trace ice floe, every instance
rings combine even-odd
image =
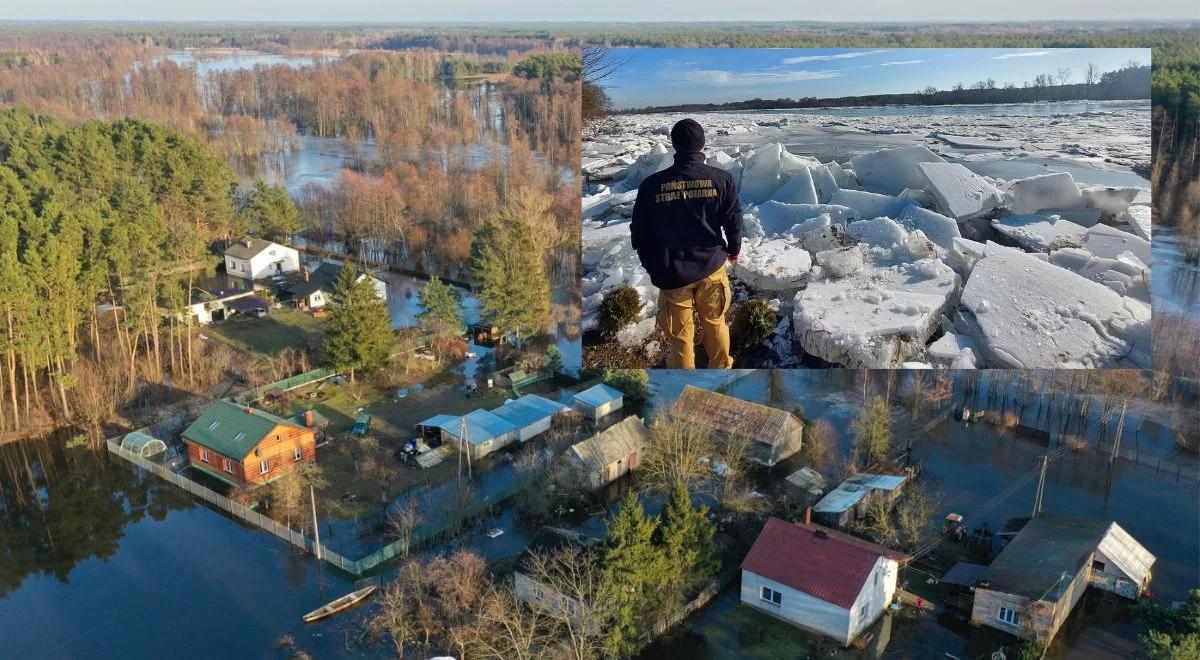
[[[744,213],[744,244],[738,263],[729,269],[736,300],[763,299],[779,312],[779,323],[764,349],[763,366],[793,366],[813,358],[848,367],[979,368],[1149,367],[1150,227],[1149,185],[1113,185],[1139,177],[1087,177],[1087,167],[1115,169],[1149,165],[1148,115],[1130,102],[1113,102],[1110,109],[1088,117],[1087,135],[1065,114],[951,114],[928,117],[869,116],[833,120],[813,113],[705,113],[701,119],[709,134],[708,164],[731,172],[738,184]],[[616,116],[604,134],[589,135],[584,144],[582,291],[585,329],[594,328],[602,296],[623,284],[636,288],[644,301],[637,321],[616,333],[616,343],[655,356],[647,344],[654,331],[657,295],[629,242],[629,223],[639,182],[673,162],[666,130],[683,114]],[[1053,160],[1074,161],[1072,167],[1054,168]],[[803,152],[807,139],[823,145]]]

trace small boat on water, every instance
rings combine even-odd
[[[352,607],[358,604],[365,599],[376,590],[378,585],[369,585],[338,598],[323,606],[305,615],[303,619],[307,624],[327,617]]]

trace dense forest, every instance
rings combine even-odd
[[[554,284],[573,283],[578,240],[577,146],[579,138],[578,58],[543,41],[538,48],[506,48],[503,53],[362,50],[319,53],[311,66],[259,65],[251,69],[214,69],[203,75],[168,58],[165,43],[260,47],[264,33],[237,27],[234,40],[217,44],[167,28],[153,37],[82,28],[9,26],[0,32],[0,341],[0,436],[40,432],[68,420],[98,437],[103,425],[135,407],[179,399],[172,391],[202,392],[219,383],[232,359],[214,342],[200,342],[184,307],[193,283],[180,273],[210,262],[228,241],[248,231],[282,240],[299,233],[314,241],[341,243],[353,259],[402,263],[408,269],[477,283],[472,256],[482,242],[507,240],[488,228],[495,218],[520,216],[521,230],[535,237],[517,258],[541,260]],[[378,157],[356,161],[326,184],[311,184],[290,196],[283,187],[262,185],[261,169],[271,158],[295,149],[299,136],[334,138],[371,148]],[[301,27],[285,48],[367,44],[365,31],[321,36]],[[548,319],[549,282],[540,313]]]
[[[881,94],[826,98],[808,97],[804,98],[756,99],[715,104],[688,104],[669,106],[656,106],[626,111],[633,113],[690,111],[745,110],[898,105],[946,105],[1004,103],[1023,103],[1047,101],[1136,99],[1149,98],[1151,87],[1151,66],[1131,63],[1119,69],[1101,73],[1093,65],[1082,72],[1083,82],[1072,83],[1074,72],[1067,69],[1041,74],[1019,85],[1014,82],[1000,83],[993,79],[980,80],[969,84],[959,83],[947,90],[939,90],[931,86],[913,93]]]

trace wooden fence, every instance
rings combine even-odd
[[[118,441],[110,439],[106,443],[109,452],[171,483],[222,510],[270,533],[305,551],[316,553],[318,547],[315,542],[302,534],[232,500],[159,464],[142,457],[121,447]],[[321,558],[332,565],[357,577],[361,576],[364,571],[359,561],[350,560],[327,548],[323,544],[319,546]]]

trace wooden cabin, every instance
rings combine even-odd
[[[299,463],[316,460],[315,429],[305,427],[264,411],[218,399],[182,433],[191,466],[220,480],[235,486],[264,484],[293,470]]]
[[[971,620],[974,625],[984,625],[1024,638],[1036,638],[1048,644],[1067,619],[1087,588],[1091,586],[1132,598],[1142,594],[1150,581],[1150,570],[1155,558],[1114,522],[1042,513],[1029,521],[980,577],[976,585]]]
[[[645,458],[648,441],[648,434],[642,419],[636,416],[631,416],[595,435],[572,446],[559,457],[556,472],[563,482],[589,489],[598,489],[637,468]]]
[[[708,429],[720,439],[731,441],[749,441],[748,458],[765,466],[772,466],[798,452],[802,444],[803,422],[790,412],[713,392],[687,384],[672,408],[672,414],[698,426]]]

